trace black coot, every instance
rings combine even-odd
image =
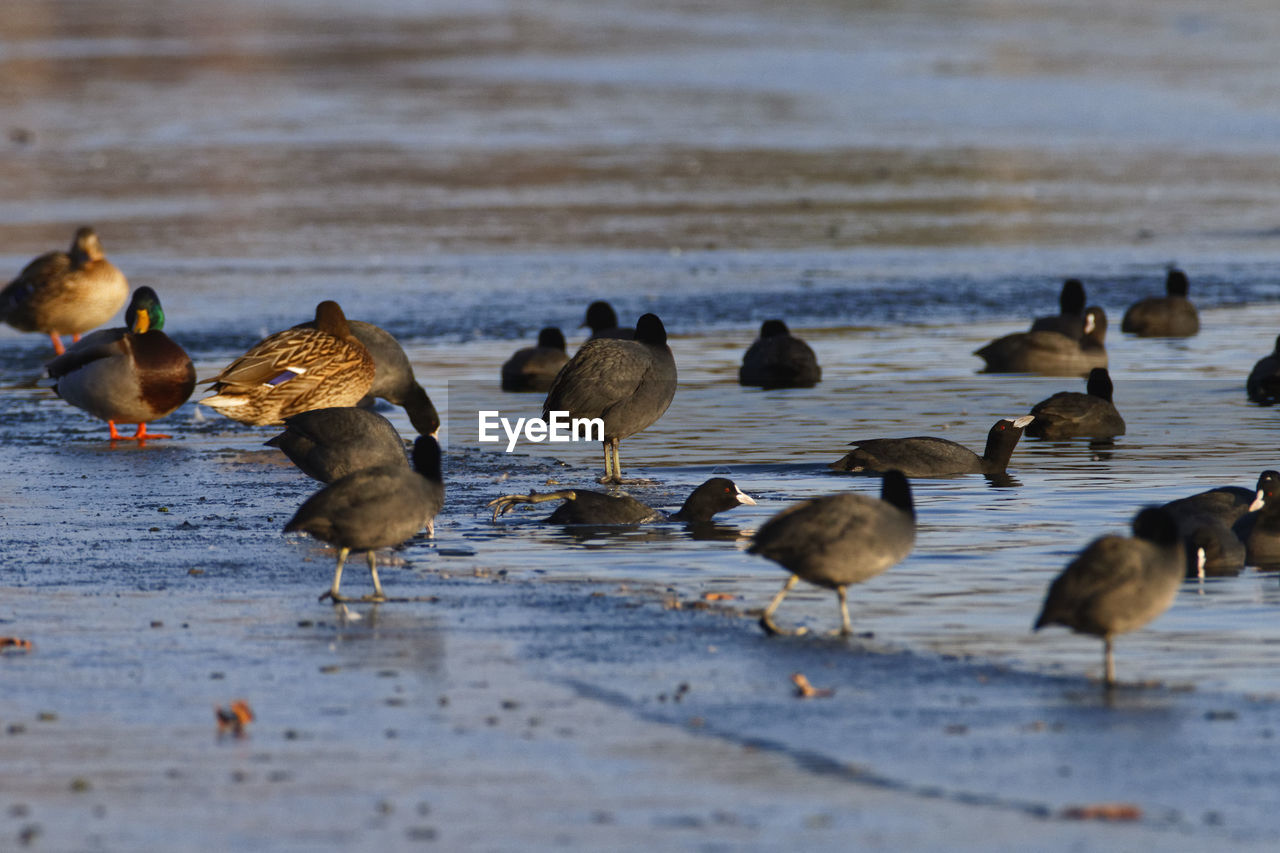
[[[591,329],[590,339],[602,338],[630,340],[635,338],[635,328],[619,327],[619,321],[616,313],[610,303],[603,301],[595,301],[588,306],[584,320],[580,327],[587,327]]]
[[[895,469],[910,477],[939,477],[970,473],[997,475],[1005,472],[1013,450],[1026,427],[1033,422],[1032,416],[1028,415],[1013,419],[1003,419],[995,423],[989,431],[984,454],[980,456],[962,445],[946,439],[931,437],[887,438],[850,442],[855,449],[830,465],[831,469],[859,473],[881,473]]]
[[[1248,400],[1263,405],[1273,405],[1280,401],[1280,337],[1277,337],[1273,352],[1257,361],[1247,379],[1246,388]]]
[[[1246,539],[1256,514],[1268,503],[1280,503],[1274,500],[1280,492],[1280,472],[1268,470],[1261,473],[1253,490],[1235,486],[1220,487],[1166,503],[1162,508],[1173,515],[1185,537],[1200,523],[1206,521],[1234,529],[1242,539]]]
[[[1086,309],[1081,334],[1078,338],[1052,331],[1035,331],[1015,333],[996,339],[974,352],[987,363],[982,372],[997,373],[1034,373],[1047,375],[1086,376],[1094,367],[1107,367],[1107,355],[1104,342],[1107,323],[1105,313],[1101,308],[1095,306]]]
[[[806,388],[815,386],[821,379],[821,368],[812,349],[802,340],[791,335],[787,326],[782,320],[773,319],[763,322],[758,339],[745,352],[739,372],[740,385],[767,388]]]
[[[774,624],[772,616],[786,595],[800,579],[837,591],[842,620],[840,634],[846,636],[852,632],[847,605],[847,586],[873,578],[904,559],[914,546],[916,523],[911,491],[907,478],[899,470],[884,473],[880,500],[860,494],[845,493],[805,500],[784,510],[765,523],[756,534],[749,552],[775,561],[792,574],[761,615],[761,625],[769,634],[802,634],[804,630],[783,630]]]
[[[676,366],[662,321],[652,313],[642,316],[637,324],[635,341],[599,338],[588,341],[559,372],[544,402],[543,417],[548,419],[552,411],[567,411],[570,418],[601,418],[604,426],[605,474],[600,483],[622,483],[618,442],[655,423],[668,408],[675,394],[677,379]]]
[[[1202,520],[1184,537],[1188,553],[1187,577],[1204,578],[1210,576],[1233,576],[1239,574],[1246,564],[1247,549],[1232,529],[1212,520]]]
[[[1187,555],[1175,519],[1162,509],[1149,507],[1139,512],[1132,523],[1133,537],[1107,535],[1093,541],[1058,576],[1050,586],[1034,630],[1053,624],[1063,625],[1077,632],[1103,638],[1105,682],[1108,687],[1115,685],[1113,638],[1143,626],[1164,612],[1171,604],[1187,573]]]
[[[434,531],[434,519],[443,504],[445,490],[441,472],[440,447],[432,436],[421,436],[414,442],[413,469],[403,465],[388,465],[356,471],[332,483],[308,499],[284,528],[284,532],[302,531],[338,547],[337,565],[330,589],[319,598],[340,602],[346,599],[339,592],[341,576],[347,554],[352,550],[366,550],[375,593],[365,599],[373,601],[385,600],[376,569],[375,549],[401,544],[425,527],[430,537]]]
[[[1035,419],[1025,431],[1031,437],[1055,440],[1077,437],[1108,438],[1125,434],[1126,424],[1113,403],[1113,384],[1106,368],[1098,367],[1089,372],[1085,393],[1065,391],[1057,393],[1033,406],[1030,413]]]
[[[536,346],[523,348],[517,351],[501,367],[501,390],[512,392],[545,392],[549,390],[558,372],[568,361],[565,338],[559,328],[549,327],[540,330]]]
[[[1035,318],[1029,331],[1055,331],[1078,340],[1083,331],[1084,315],[1086,304],[1086,292],[1080,279],[1071,278],[1064,281],[1060,293],[1059,302],[1060,314]]]
[[[1122,318],[1121,332],[1132,333],[1142,337],[1188,337],[1196,335],[1199,330],[1199,320],[1197,310],[1187,297],[1189,284],[1186,274],[1180,269],[1170,269],[1166,276],[1166,296],[1144,298],[1130,307]]]
[[[307,411],[285,418],[285,431],[265,442],[269,446],[278,447],[304,474],[326,483],[330,483],[360,469],[391,465],[408,466],[405,443],[389,420],[375,412],[355,406],[349,407],[332,407]]]
[[[717,477],[707,481],[693,491],[679,510],[670,516],[626,495],[613,495],[587,490],[563,490],[525,495],[505,495],[489,502],[495,520],[518,504],[533,504],[558,500],[563,502],[544,522],[554,524],[577,525],[637,525],[654,521],[669,520],[697,523],[709,522],[715,514],[743,505],[754,505],[755,501],[729,479]]]

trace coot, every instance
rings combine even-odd
[[[775,561],[792,574],[765,609],[759,623],[768,634],[803,634],[805,629],[789,630],[775,626],[772,617],[782,600],[800,579],[836,591],[841,613],[841,636],[848,636],[852,631],[847,605],[847,586],[873,578],[904,559],[914,546],[916,522],[909,480],[898,470],[884,473],[880,500],[860,494],[844,493],[806,500],[785,509],[765,523],[756,534],[748,552]]]
[[[1246,388],[1248,400],[1263,405],[1273,405],[1280,401],[1280,337],[1277,337],[1273,352],[1256,362],[1247,379]]]
[[[1101,308],[1095,306],[1086,309],[1080,339],[1052,331],[1037,331],[1014,333],[995,340],[974,352],[987,363],[982,372],[999,373],[1035,373],[1049,375],[1086,376],[1094,367],[1107,367],[1107,355],[1104,342],[1107,323],[1105,313]]]
[[[1033,406],[1030,413],[1035,419],[1026,430],[1027,435],[1036,438],[1057,440],[1075,437],[1108,438],[1125,434],[1125,422],[1112,402],[1113,384],[1106,368],[1098,367],[1089,372],[1085,393],[1065,391],[1057,393]]]
[[[1121,328],[1122,332],[1132,333],[1142,337],[1191,337],[1199,332],[1199,322],[1197,310],[1187,297],[1189,284],[1186,274],[1177,268],[1168,270],[1166,281],[1166,295],[1162,297],[1149,297],[1141,300],[1130,307],[1123,316]]]
[[[565,338],[559,328],[549,327],[540,330],[536,346],[519,349],[501,367],[501,390],[512,392],[545,392],[549,390],[558,372],[568,361]]]
[[[1034,630],[1053,624],[1063,625],[1077,632],[1099,637],[1104,641],[1105,684],[1110,688],[1116,682],[1113,654],[1113,637],[1142,627],[1170,607],[1187,573],[1187,555],[1174,518],[1161,508],[1148,507],[1139,512],[1132,523],[1133,537],[1107,535],[1093,541],[1058,576],[1050,586],[1041,612],[1034,625]]]
[[[989,431],[982,457],[954,441],[933,437],[886,438],[851,442],[855,449],[830,465],[831,469],[861,473],[880,473],[895,469],[910,477],[938,477],[969,473],[997,475],[1005,472],[1013,450],[1026,427],[1033,422],[1033,416],[1028,415],[1017,418],[997,421]]]
[[[620,327],[617,315],[610,303],[603,301],[595,301],[588,306],[584,320],[580,327],[587,327],[591,329],[590,339],[602,338],[632,340],[635,335],[635,329],[626,327]]]
[[[655,423],[670,405],[676,390],[677,372],[664,325],[655,314],[642,315],[637,324],[635,340],[599,338],[588,341],[559,372],[544,402],[543,417],[547,419],[552,411],[567,411],[570,418],[601,418],[604,426],[605,473],[600,482],[622,483],[618,442]]]
[[[279,448],[304,474],[326,483],[330,483],[357,470],[388,465],[408,465],[405,443],[389,420],[377,413],[360,407],[351,406],[316,409],[290,416],[285,419],[285,431],[264,443]]]
[[[1063,282],[1059,298],[1060,314],[1035,318],[1029,331],[1054,331],[1078,339],[1083,331],[1084,313],[1086,305],[1086,292],[1080,279],[1070,278]]]
[[[489,502],[495,520],[518,504],[533,504],[557,500],[564,501],[544,522],[552,524],[577,525],[637,525],[654,521],[669,520],[697,523],[709,522],[715,514],[743,505],[754,505],[755,501],[728,478],[717,477],[709,480],[697,487],[686,500],[680,510],[669,516],[627,495],[613,495],[587,490],[562,490],[546,493],[533,493],[526,495],[505,495]]]
[[[739,372],[740,385],[760,387],[767,389],[786,388],[806,388],[815,386],[821,379],[821,368],[812,349],[802,340],[791,335],[787,326],[782,320],[773,319],[763,322],[758,338],[745,353]]]
[[[338,602],[346,600],[338,591],[346,555],[352,550],[366,550],[375,593],[364,598],[371,601],[385,600],[376,569],[375,549],[397,545],[412,537],[425,526],[429,537],[433,535],[435,517],[443,505],[444,487],[441,473],[439,445],[432,436],[420,436],[414,444],[412,469],[401,464],[359,470],[331,483],[306,501],[284,528],[284,532],[302,531],[338,547],[337,565],[330,589],[320,596]]]

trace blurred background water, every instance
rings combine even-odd
[[[694,4],[663,2],[316,2],[102,3],[9,0],[0,29],[0,268],[8,278],[38,253],[67,245],[75,225],[92,224],[132,283],[160,291],[171,332],[208,376],[265,334],[309,318],[321,298],[397,334],[445,416],[450,495],[436,546],[417,540],[404,555],[430,569],[447,549],[453,565],[731,591],[745,608],[765,604],[784,576],[733,541],[794,500],[842,489],[876,493],[879,484],[826,471],[851,439],[933,433],[980,449],[989,425],[1079,381],[981,376],[972,349],[1054,310],[1062,278],[1075,275],[1111,316],[1111,369],[1129,432],[1111,447],[1024,441],[1013,454],[1011,486],[970,477],[916,483],[921,535],[908,561],[851,594],[855,626],[908,649],[977,655],[1041,671],[1096,672],[1097,642],[1028,632],[1048,580],[1094,535],[1125,529],[1137,507],[1225,484],[1248,486],[1276,463],[1274,412],[1245,404],[1243,379],[1280,329],[1280,188],[1275,140],[1280,139],[1280,10],[1261,2],[861,2]],[[533,525],[534,509],[493,526],[482,506],[491,497],[556,481],[582,486],[599,473],[597,446],[511,457],[468,440],[478,406],[537,415],[541,398],[499,392],[498,365],[546,324],[562,326],[576,346],[587,301],[610,298],[628,323],[649,310],[667,322],[682,381],[675,403],[660,423],[622,445],[624,467],[658,481],[635,494],[671,507],[711,472],[727,471],[760,503],[723,516],[727,540],[695,540],[678,526],[586,536]],[[262,537],[274,570],[235,579],[254,586],[321,577],[278,540],[279,521],[313,488],[249,431],[188,405],[164,424],[177,440],[146,447],[150,480],[127,480],[134,453],[103,455],[102,426],[34,386],[48,341],[0,328],[0,374],[5,410],[0,503],[12,547],[0,561],[25,584],[131,586],[150,559],[123,541],[108,556],[86,546],[102,529],[84,520],[103,500],[94,490],[38,491],[51,472],[105,474],[110,489],[163,495],[164,460],[198,470]],[[1254,571],[1187,587],[1167,617],[1119,644],[1120,673],[1248,692],[1277,692],[1277,577]],[[762,392],[736,386],[736,366],[763,319],[779,316],[812,343],[826,372],[815,390]],[[1187,270],[1204,331],[1187,341],[1137,340],[1118,333],[1125,305],[1162,290],[1165,268],[1175,263]],[[780,617],[831,625],[837,613],[830,593],[798,590]],[[86,545],[74,562],[48,558],[49,538]]]

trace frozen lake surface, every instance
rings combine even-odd
[[[672,3],[339,3],[72,4],[17,1],[6,7],[0,56],[0,278],[92,223],[131,282],[160,292],[170,332],[207,377],[265,334],[309,318],[322,298],[397,334],[445,419],[447,500],[436,534],[388,554],[387,593],[413,600],[339,613],[313,600],[331,577],[331,552],[278,530],[315,486],[263,443],[274,431],[241,427],[190,403],[159,425],[175,439],[110,448],[103,426],[36,385],[48,340],[0,328],[1,632],[31,639],[32,652],[5,654],[0,836],[63,849],[293,849],[590,847],[770,850],[779,846],[996,847],[1275,845],[1280,824],[1269,804],[1280,699],[1280,580],[1262,571],[1186,585],[1168,614],[1116,644],[1121,680],[1160,684],[1101,695],[1099,642],[1058,629],[1029,633],[1048,582],[1093,536],[1124,530],[1137,508],[1221,485],[1249,486],[1276,462],[1275,411],[1246,404],[1243,378],[1280,331],[1280,189],[1276,186],[1280,12],[1264,4],[1037,2],[987,9],[938,2],[739,4],[731,11]],[[1112,319],[1107,350],[1127,433],[1111,445],[1023,440],[1002,483],[975,476],[914,482],[921,532],[910,558],[850,594],[856,640],[764,640],[751,618],[785,579],[777,566],[744,553],[748,534],[791,501],[845,489],[875,494],[879,483],[826,470],[855,438],[940,434],[979,450],[991,424],[1081,380],[980,375],[974,348],[1053,310],[1062,278],[1076,275]],[[501,493],[590,484],[600,469],[599,447],[497,449],[474,442],[477,410],[535,416],[542,398],[499,391],[498,365],[546,324],[562,326],[575,347],[586,302],[607,297],[627,320],[652,310],[670,329],[682,386],[662,421],[621,445],[626,472],[654,480],[633,494],[669,508],[712,473],[726,473],[759,502],[720,516],[716,538],[696,538],[679,525],[587,533],[539,526],[540,507],[492,523],[483,504]],[[825,373],[816,389],[766,392],[739,388],[735,369],[762,320],[778,315],[814,346]],[[1189,340],[1139,340],[1118,331],[1125,306],[1162,290],[1166,267],[1186,269],[1203,331]],[[778,616],[823,630],[838,619],[833,594],[801,586]],[[1108,801],[1139,805],[1137,826],[1049,820],[1067,806]],[[248,739],[214,739],[211,707],[243,695],[259,714]],[[797,670],[837,692],[830,700],[796,701],[788,677]],[[368,583],[358,558],[344,580],[353,593]]]

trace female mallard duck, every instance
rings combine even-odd
[[[47,364],[48,375],[56,381],[55,390],[64,400],[108,422],[111,440],[130,438],[141,442],[149,438],[169,438],[164,434],[146,433],[147,423],[170,414],[189,399],[195,385],[195,369],[187,353],[164,333],[164,313],[156,293],[145,285],[136,290],[126,312],[130,327],[99,330],[76,343]],[[138,424],[134,436],[122,436],[117,431],[116,422]]]
[[[81,227],[76,232],[69,252],[49,252],[34,259],[0,293],[0,319],[21,331],[38,331],[48,333],[58,356],[66,352],[59,335],[70,334],[76,342],[82,333],[108,322],[129,296],[128,284],[124,275],[106,259],[98,237],[91,227]]]
[[[282,424],[287,416],[319,408],[353,405],[366,395],[372,385],[375,373],[375,363],[369,352],[352,333],[342,309],[335,301],[325,301],[317,305],[314,325],[290,328],[267,337],[210,380],[214,394],[198,401],[239,422],[254,425]]]

